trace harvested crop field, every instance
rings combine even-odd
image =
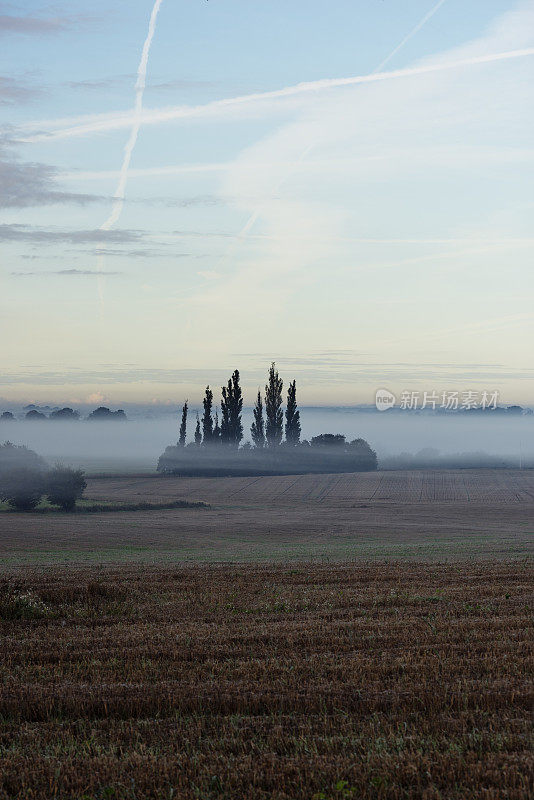
[[[527,561],[434,565],[410,563],[345,565],[148,567],[144,566],[15,569],[5,574],[0,597],[2,639],[0,704],[1,798],[118,798],[273,798],[319,798],[461,800],[522,800],[532,796],[530,722],[532,661],[529,604],[532,570]]]
[[[249,478],[183,478],[157,475],[90,478],[88,482],[88,501],[136,506],[141,503],[159,504],[204,501],[211,506],[207,509],[173,508],[84,514],[0,514],[0,562],[5,565],[30,562],[53,563],[59,560],[105,562],[127,561],[194,562],[382,558],[438,560],[463,558],[512,557],[522,558],[531,551],[534,528],[534,470],[432,470]]]

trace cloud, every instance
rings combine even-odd
[[[0,240],[7,241],[20,241],[50,243],[64,242],[76,244],[97,243],[107,242],[114,243],[130,242],[139,240],[142,235],[139,231],[124,230],[118,229],[108,231],[94,230],[77,230],[71,231],[42,229],[22,224],[0,224]]]
[[[26,81],[6,76],[0,76],[0,105],[13,105],[30,101],[40,93],[40,90],[33,86],[29,85]]]
[[[176,79],[162,82],[151,81],[147,83],[147,89],[154,91],[170,91],[194,89],[211,88],[218,87],[219,83],[215,81],[196,80],[184,79]]]
[[[54,167],[38,162],[23,162],[13,157],[0,141],[0,184],[2,188],[0,195],[0,208],[22,208],[58,204],[74,203],[80,205],[84,205],[102,199],[94,195],[66,192],[58,188],[57,183],[58,170]]]
[[[135,203],[142,203],[148,205],[163,205],[167,207],[186,208],[201,206],[220,206],[232,201],[230,198],[226,198],[216,195],[199,195],[195,196],[180,198],[162,197],[131,198],[126,202]]]
[[[166,176],[176,174],[201,173],[222,172],[231,168],[232,162],[222,162],[220,163],[188,164],[182,165],[171,165],[162,167],[148,168],[136,168],[130,169],[128,175],[129,179],[137,177],[149,177]],[[109,170],[101,171],[81,171],[65,172],[61,173],[62,180],[91,180],[114,179],[119,177],[120,173],[118,170]]]
[[[346,383],[348,378],[353,379],[357,376],[360,382],[378,386],[386,380],[407,383],[425,380],[443,384],[448,381],[452,384],[464,383],[471,386],[486,385],[510,379],[529,383],[534,377],[534,370],[530,368],[510,367],[498,365],[479,365],[475,371],[471,363],[440,363],[386,362],[377,360],[346,365],[340,364],[305,363],[300,369],[297,365],[291,365],[291,376],[296,378],[300,385]],[[207,373],[212,386],[222,385],[228,378],[228,369],[206,367],[202,369],[173,369],[132,366],[127,367],[111,365],[97,369],[86,369],[75,367],[57,370],[45,370],[30,368],[15,371],[3,370],[3,385],[29,384],[34,385],[78,385],[89,384],[106,385],[146,383],[169,384],[194,383],[204,387]],[[246,371],[242,378],[250,385],[258,381],[261,385],[265,382],[266,367],[255,367]],[[88,402],[100,402],[96,399]]]
[[[76,81],[68,81],[64,84],[67,88],[72,89],[77,91],[81,90],[96,91],[104,89],[107,90],[113,88],[121,87],[136,77],[132,74],[127,75],[120,75],[97,79],[88,79]]]
[[[11,276],[33,276],[37,277],[56,276],[104,276],[102,275],[111,276],[121,275],[125,273],[114,271],[81,270],[76,269],[69,269],[65,270],[50,271],[34,272],[12,272]]]
[[[481,65],[534,56],[534,47],[485,53],[462,58],[429,61],[406,69],[334,79],[325,79],[302,83],[277,90],[222,99],[195,106],[180,106],[156,109],[144,109],[140,119],[142,125],[159,124],[179,119],[225,115],[229,112],[232,117],[242,108],[264,104],[263,109],[269,113],[278,108],[281,102],[296,99],[301,106],[308,96],[314,96],[330,90],[366,84],[394,81]],[[23,126],[27,130],[35,130],[34,134],[21,138],[25,142],[34,142],[88,135],[130,127],[135,119],[133,112],[113,112],[108,114],[32,122]]]
[[[89,254],[96,256],[115,257],[122,257],[131,259],[154,258],[180,258],[187,257],[191,254],[185,253],[171,253],[150,249],[120,250],[109,248],[98,248],[96,249],[83,251]]]
[[[107,396],[100,392],[96,392],[88,395],[87,400],[88,403],[100,403],[105,402],[108,400]]]
[[[67,81],[64,85],[68,88],[75,90],[79,90],[96,91],[122,87],[126,86],[136,79],[136,75],[133,73],[125,74],[93,79],[89,78],[84,80],[74,81]],[[216,82],[196,80],[178,79],[163,82],[147,81],[146,85],[146,89],[152,91],[170,91],[194,89],[208,88],[212,88],[218,85]]]
[[[8,15],[0,13],[0,35],[5,34],[43,35],[60,33],[75,26],[81,17],[73,16],[65,16],[45,17],[37,16],[30,14],[22,16]]]
[[[423,257],[432,271],[434,258],[453,258],[461,253],[442,256],[438,244],[463,240],[467,246],[481,240],[490,250],[490,240],[504,240],[509,232],[498,226],[483,226],[488,207],[515,201],[501,171],[488,169],[489,155],[531,149],[525,137],[527,110],[532,108],[531,63],[519,58],[496,58],[494,53],[533,53],[534,8],[532,3],[499,19],[483,36],[448,52],[438,54],[415,67],[392,73],[403,80],[384,79],[347,82],[343,91],[304,91],[292,119],[243,151],[222,175],[220,195],[238,198],[236,205],[254,232],[242,227],[222,261],[212,267],[226,276],[224,281],[214,282],[183,298],[182,307],[192,324],[205,319],[205,336],[224,335],[221,347],[233,348],[240,334],[223,327],[220,322],[237,302],[241,310],[241,326],[253,329],[267,319],[272,330],[283,329],[294,298],[298,310],[303,293],[320,291],[321,281],[331,302],[348,309],[347,296],[355,297],[355,330],[368,329],[374,320],[371,308],[362,308],[352,273],[357,274],[363,262],[370,274],[360,286],[367,299],[373,286],[376,305],[388,290],[387,282],[380,287],[381,268],[373,276],[373,261],[363,245],[368,242],[430,245]],[[345,279],[353,282],[334,302],[323,266],[338,259],[340,242],[352,239],[363,247],[343,250]],[[407,267],[406,282],[418,300],[417,315],[424,317],[423,296],[431,308],[440,307],[437,297],[424,294],[429,285],[412,285]],[[328,330],[335,343],[337,316],[325,305],[316,331]],[[386,256],[386,265],[400,263],[393,248]],[[252,196],[265,198],[260,204],[247,202]],[[410,335],[415,338],[413,319],[408,325]],[[342,168],[332,169],[330,162],[337,159]],[[474,220],[480,220],[473,242]],[[481,149],[483,158],[469,159]],[[311,347],[316,335],[314,329],[309,336]],[[399,294],[407,292],[398,280]],[[461,73],[451,66],[464,64]],[[246,252],[238,243],[247,241]]]
[[[424,159],[431,165],[438,161],[442,163],[447,162],[451,168],[464,168],[474,164],[517,163],[534,160],[534,149],[530,147],[488,147],[480,146],[462,147],[458,145],[453,148],[448,146],[434,147],[429,146],[424,150],[413,148],[409,153],[412,157],[417,154],[420,159]],[[379,170],[385,172],[390,170],[393,162],[398,169],[399,161],[408,150],[404,147],[402,152],[392,149],[379,155],[347,155],[342,158],[336,157],[300,161],[299,170],[322,172],[326,170],[344,172],[348,166],[358,166],[376,174]],[[235,160],[221,163],[173,164],[156,167],[134,168],[129,171],[129,179],[201,173],[225,173],[235,169]],[[116,179],[119,175],[119,170],[100,170],[98,171],[77,171],[59,173],[62,181],[84,181]],[[240,162],[240,169],[248,168],[251,172],[268,168],[283,169],[289,173],[295,166],[294,160],[285,161],[279,159],[271,162]],[[218,197],[225,202],[234,202],[236,197]],[[138,202],[130,197],[129,202]],[[166,198],[154,198],[162,201]]]

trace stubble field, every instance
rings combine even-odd
[[[176,798],[371,799],[421,798],[425,800],[524,800],[532,796],[531,685],[531,632],[529,610],[532,570],[527,561],[447,564],[399,564],[157,567],[143,566],[14,569],[6,574],[0,593],[2,646],[0,694],[0,798],[67,798],[104,799]]]

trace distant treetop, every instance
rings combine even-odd
[[[50,414],[49,419],[54,420],[67,421],[71,421],[78,420],[80,416],[79,412],[67,407],[54,411]]]
[[[39,411],[32,409],[25,414],[25,419],[31,421],[42,421],[47,419],[46,415]]]
[[[112,412],[109,408],[105,407],[99,407],[89,414],[87,419],[93,421],[117,421],[126,420],[126,415],[124,410],[119,410]]]

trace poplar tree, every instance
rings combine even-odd
[[[279,446],[282,440],[283,430],[282,394],[283,382],[278,373],[273,362],[269,371],[268,382],[265,388],[266,431],[266,437],[268,448],[275,448]]]
[[[186,400],[183,406],[182,411],[181,423],[180,425],[178,446],[185,447],[186,439],[187,420],[188,410],[188,401]]]
[[[285,436],[287,444],[294,446],[300,442],[301,429],[300,418],[300,413],[297,408],[296,395],[296,379],[288,387],[287,404],[285,415]]]
[[[196,426],[194,436],[195,445],[200,446],[202,442],[202,435],[199,416],[197,411],[196,422]]]
[[[263,413],[263,404],[260,391],[258,390],[256,402],[253,411],[254,420],[251,427],[251,435],[255,448],[259,449],[263,449],[265,442],[265,425]]]
[[[241,419],[243,402],[239,371],[236,369],[233,373],[226,386],[222,387],[222,392],[221,411],[222,415],[221,430],[221,442],[237,448],[243,436],[243,428]]]
[[[214,444],[220,444],[221,440],[221,428],[219,424],[218,412],[216,410],[215,417],[215,423],[213,433],[213,440],[212,440]]]
[[[212,443],[214,436],[214,424],[212,415],[213,397],[213,393],[208,385],[205,391],[205,395],[203,401],[203,406],[204,412],[202,418],[202,423],[203,441],[206,446]]]

